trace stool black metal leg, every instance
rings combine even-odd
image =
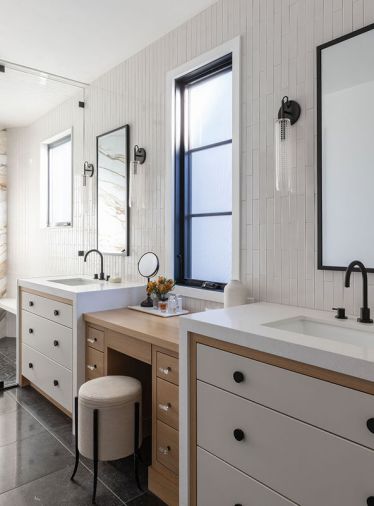
[[[94,409],[93,414],[93,450],[94,472],[93,493],[92,500],[92,504],[95,504],[96,496],[97,485],[98,471],[98,409]]]
[[[75,417],[75,464],[72,476],[71,475],[71,480],[73,480],[75,475],[76,474],[79,462],[79,458],[78,439],[78,397],[75,397],[75,407],[74,411]]]
[[[138,456],[139,448],[139,426],[140,410],[140,406],[138,402],[137,401],[134,405],[134,472],[137,485],[140,490],[142,490],[142,488],[140,482],[138,470],[138,464],[139,454]]]

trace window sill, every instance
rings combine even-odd
[[[173,292],[183,296],[197,299],[211,301],[221,303],[223,304],[224,300],[224,296],[223,292],[203,289],[200,288],[181,285],[175,285]]]

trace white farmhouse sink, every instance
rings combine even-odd
[[[355,341],[362,342],[363,340],[370,339],[372,343],[374,339],[374,325],[369,325],[353,323],[353,326],[362,325],[363,329],[352,328],[352,322],[345,321],[339,325],[334,325],[333,323],[325,322],[302,316],[291,318],[268,323],[265,326],[300,334],[344,342],[354,343]]]
[[[98,284],[101,282],[98,280],[93,280],[82,278],[68,278],[66,279],[54,279],[48,280],[49,282],[61,284],[69,286],[77,286],[94,284]]]

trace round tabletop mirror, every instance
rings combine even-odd
[[[144,277],[149,278],[156,275],[158,271],[159,267],[159,261],[158,257],[155,253],[151,252],[147,252],[141,256],[138,262],[138,270],[140,274]]]

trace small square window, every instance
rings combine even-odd
[[[48,217],[47,226],[54,227],[71,226],[72,222],[72,143],[71,134],[47,144],[48,176]]]

